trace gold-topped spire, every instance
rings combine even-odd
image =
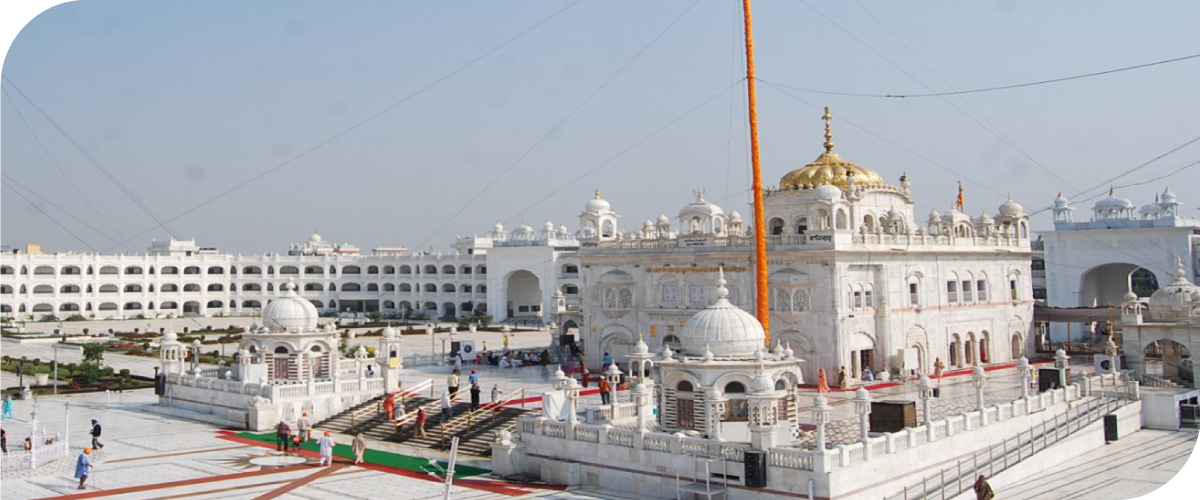
[[[594,196],[594,199],[601,199],[601,195],[600,190],[599,188],[596,188]]]
[[[824,109],[824,114],[822,118],[825,122],[825,132],[824,136],[826,140],[824,146],[827,153],[831,153],[835,144],[832,141],[831,120],[832,122],[833,117],[830,113],[829,107],[827,105]]]

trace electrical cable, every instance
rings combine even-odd
[[[776,85],[793,90],[839,96],[877,98],[917,98],[951,96],[1014,89],[1075,80],[1146,68],[1166,64],[1200,58],[1200,54],[1186,56],[1156,61],[1148,63],[1077,75],[1025,83],[947,92],[935,92],[920,94],[886,93],[859,93],[835,91],[791,86],[776,83]],[[759,77],[755,79],[767,83]]]
[[[415,98],[495,53],[565,12],[584,0],[576,0],[553,13],[487,51],[398,101],[363,119],[327,139],[322,141],[277,165],[250,178],[197,205],[166,220],[165,222],[172,222],[192,213],[221,199],[263,178],[329,144]],[[123,241],[125,243],[142,236],[162,226],[161,224],[149,228]],[[116,247],[110,247],[106,252]]]
[[[696,0],[682,12],[622,65],[599,86],[564,116],[552,127],[513,161],[470,199],[465,202],[462,206],[441,224],[435,225],[436,229],[414,248],[421,248],[438,234],[439,230],[445,227],[462,213],[518,165],[596,96],[610,84],[664,36],[698,4],[701,0]]]

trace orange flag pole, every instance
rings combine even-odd
[[[767,281],[766,236],[763,189],[760,161],[756,99],[750,0],[743,0],[746,58],[747,69],[746,74],[748,99],[752,168],[752,189],[754,201],[754,218],[756,274],[756,294],[757,318],[766,332],[765,344],[770,347],[769,305]]]

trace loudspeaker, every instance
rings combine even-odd
[[[1106,443],[1117,441],[1119,439],[1118,430],[1118,420],[1116,415],[1112,414],[1104,415],[1104,431]]]
[[[751,450],[744,451],[745,486],[749,488],[761,488],[767,486],[767,452],[763,450]]]

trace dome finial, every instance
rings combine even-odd
[[[601,195],[599,187],[595,189],[594,199],[601,199]]]
[[[1182,256],[1176,255],[1177,261],[1176,274],[1177,272],[1177,280],[1186,280],[1186,269],[1183,263]]]
[[[717,293],[718,300],[725,300],[728,295],[728,290],[725,286],[727,282],[724,278],[723,271],[723,266],[718,267],[718,276],[716,293]]]
[[[825,134],[824,136],[826,140],[824,144],[827,153],[831,153],[835,144],[830,140],[832,139],[831,122],[833,117],[830,113],[829,107],[827,105],[824,109],[825,113],[822,118],[825,122]]]

